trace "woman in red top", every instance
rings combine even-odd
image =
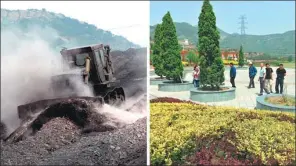
[[[199,80],[200,70],[198,66],[196,65],[195,67],[194,65],[193,78],[194,87],[199,87]]]

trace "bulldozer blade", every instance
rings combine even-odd
[[[83,99],[84,100],[90,101],[96,103],[104,104],[104,99],[101,97],[71,97],[67,98],[60,98],[43,100],[37,101],[30,103],[18,106],[18,115],[22,122],[23,122],[32,118],[33,117],[39,115],[37,114],[43,111],[41,110],[44,110],[51,105],[58,103],[65,102],[71,102],[71,100]]]
[[[6,138],[5,139],[4,138],[5,142],[10,143],[16,142],[22,139],[23,135],[27,132],[30,126],[35,119],[36,118],[33,118],[29,120],[22,124],[23,125],[18,128]]]
[[[3,140],[8,143],[19,142],[17,141],[21,140],[28,135],[32,134],[34,128],[33,126],[40,123],[44,123],[52,118],[57,117],[58,117],[58,113],[52,112],[47,112],[52,110],[51,106],[52,107],[62,105],[67,105],[71,104],[76,106],[77,108],[77,104],[81,106],[79,102],[85,103],[86,100],[89,104],[93,103],[101,105],[105,104],[104,103],[103,98],[99,97],[72,97],[70,98],[64,98],[54,99],[42,100],[27,104],[19,106],[18,109],[19,116],[22,120],[22,124],[13,132],[7,137]],[[67,116],[66,114],[67,110],[58,110],[61,114],[65,114],[65,116]],[[85,117],[78,117],[78,119],[82,119]],[[75,110],[73,110],[73,114],[75,114]],[[83,121],[81,124],[84,123]]]

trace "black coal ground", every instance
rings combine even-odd
[[[1,148],[2,152],[1,157],[1,165],[78,165],[129,165],[133,164],[138,165],[146,165],[146,118],[141,119],[136,122],[121,129],[108,132],[97,133],[93,133],[89,135],[79,135],[77,128],[74,124],[67,120],[62,118],[56,118],[45,125],[35,136],[19,142],[9,145],[1,144]]]
[[[146,157],[147,153],[146,148],[147,144],[146,139],[146,118],[139,119],[138,121],[122,128],[118,128],[114,130],[103,132],[94,132],[87,134],[81,134],[81,128],[68,119],[62,118],[55,118],[44,124],[40,130],[36,134],[16,143],[8,144],[1,141],[1,165],[49,165],[53,164],[58,165],[95,165],[146,165]],[[120,81],[119,85],[125,89],[127,100],[146,94],[147,82],[146,78],[147,74],[146,49],[139,49],[135,50],[131,49],[124,52],[116,51],[112,52],[112,56],[115,72],[115,77]],[[130,111],[137,112],[137,107],[142,107],[147,102],[142,98],[139,103],[133,105]]]

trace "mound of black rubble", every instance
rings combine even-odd
[[[147,48],[140,48],[138,49],[129,49],[125,51],[112,51],[111,54],[112,64],[113,62],[114,74],[115,78],[121,82],[116,85],[123,87],[124,88],[126,97],[135,97],[147,92]]]
[[[50,164],[61,165],[79,164],[86,165],[94,164],[99,165],[129,165],[133,164],[140,165],[146,165],[146,118],[140,119],[133,124],[127,125],[117,122],[108,123],[108,117],[100,112],[98,106],[93,103],[84,100],[78,99],[52,105],[36,117],[23,124],[20,128],[10,135],[9,139],[1,143],[1,165],[46,165]]]
[[[7,130],[5,124],[2,122],[0,122],[0,140],[4,139],[6,136],[6,132]]]
[[[125,51],[112,51],[111,53],[111,57],[113,65],[114,71],[114,75],[117,79],[122,80],[129,80],[137,78],[142,78],[147,77],[147,48],[133,49],[132,48]]]

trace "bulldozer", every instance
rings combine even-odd
[[[113,76],[114,72],[110,55],[111,49],[109,45],[98,44],[92,45],[68,49],[64,47],[60,52],[62,57],[63,65],[63,74],[56,75],[51,78],[52,90],[54,94],[57,98],[37,101],[24,104],[17,107],[19,119],[24,122],[30,119],[43,110],[51,105],[61,102],[66,101],[73,99],[80,99],[89,100],[103,104],[106,103],[113,106],[120,106],[125,100],[125,93],[123,88],[116,85],[117,79]],[[83,83],[89,87],[92,91],[95,96],[79,96],[78,90],[79,86],[74,86],[78,82]]]

